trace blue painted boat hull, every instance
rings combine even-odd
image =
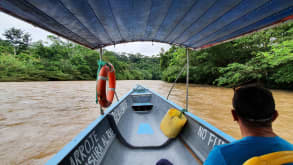
[[[106,112],[105,115],[101,116],[91,124],[51,159],[47,163],[48,165],[55,164],[66,164],[77,165],[81,164],[96,165],[125,165],[137,164],[144,165],[156,164],[157,161],[163,158],[167,159],[174,164],[201,164],[207,157],[211,149],[216,145],[228,143],[234,140],[234,139],[198,117],[190,113],[185,113],[188,121],[179,136],[174,139],[168,139],[160,130],[160,122],[167,111],[171,108],[182,110],[182,108],[151,90],[147,89],[141,90],[133,89],[118,102],[114,103]]]

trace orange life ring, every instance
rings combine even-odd
[[[116,82],[115,70],[112,64],[105,64],[101,69],[98,76],[98,80],[96,88],[97,90],[97,95],[99,103],[102,107],[107,107],[111,105],[114,97],[115,92]],[[108,77],[109,82],[108,91],[106,96],[106,81]]]

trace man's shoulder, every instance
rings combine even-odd
[[[288,148],[288,150],[293,150],[293,145],[287,141],[278,136],[274,137],[246,137],[239,140],[236,140],[230,143],[221,145],[220,144],[219,149],[224,149],[233,147],[238,146],[247,147],[251,148],[250,147],[254,148],[261,147],[261,148],[266,147],[262,145],[274,145],[275,147],[279,147]]]
[[[241,138],[243,139],[236,140],[229,143],[224,144],[216,146],[216,149],[221,150],[219,151],[235,147],[236,146],[238,146],[244,144],[246,145],[248,143],[253,143],[253,141],[247,138]]]
[[[231,157],[231,153],[235,153],[235,150],[238,150],[234,147],[237,146],[238,146],[238,144],[242,143],[243,140],[241,139],[242,140],[237,140],[230,143],[228,143],[220,145],[215,146],[211,151],[208,156],[207,160],[205,161],[204,165],[211,165],[218,164],[225,165],[228,160],[229,163],[229,157],[228,159],[226,155],[230,155]]]
[[[291,147],[293,150],[293,145],[287,141],[278,136],[275,137],[246,137],[239,140],[236,140],[230,143],[225,144],[221,145],[218,146],[218,149],[223,149],[230,148],[236,146],[244,146],[248,147],[249,145],[258,146],[258,145],[262,146],[262,144],[279,144],[283,146],[287,146],[289,150]]]
[[[228,164],[236,164],[240,162],[242,163],[254,156],[258,156],[263,155],[269,153],[278,151],[293,150],[293,148],[292,144],[281,138],[277,137],[273,138],[249,137],[247,138],[243,138],[239,140],[234,141],[230,143],[216,146],[213,150],[211,158],[219,157],[223,160]]]
[[[293,145],[288,142],[285,140],[279,137],[270,138],[262,137],[247,137],[242,139],[229,143],[218,146],[214,148],[219,151],[216,152],[220,153],[227,162],[235,161],[242,162],[245,160],[254,156],[258,156],[269,153],[280,151],[293,150]],[[237,156],[230,157],[232,156],[230,155],[235,155],[236,154]]]

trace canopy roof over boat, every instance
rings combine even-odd
[[[208,47],[266,27],[286,20],[293,19],[293,0],[0,0],[0,9],[4,12],[70,40],[90,48],[94,49],[116,44],[135,41],[149,41],[160,42],[184,46],[196,49]]]

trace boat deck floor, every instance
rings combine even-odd
[[[158,149],[132,149],[120,143],[116,137],[106,154],[102,164],[107,165],[113,164],[126,165],[155,165],[158,160],[163,159],[167,159],[174,164],[193,164],[195,165],[200,164],[196,159],[181,141],[178,137],[170,143],[168,145]],[[160,123],[164,115],[164,113],[156,108],[156,105],[150,112],[144,113],[133,112],[131,108],[129,108],[121,121],[120,121],[118,126],[121,133],[126,140],[131,144],[137,146],[148,146],[161,145],[169,139],[160,131]]]
[[[186,165],[188,164],[197,165],[201,164],[194,158],[185,146],[181,142],[178,138],[173,142],[167,146],[161,149],[149,149],[145,150],[141,149],[132,149],[128,148],[123,145],[116,139],[115,139],[113,143],[105,157],[101,165],[155,165],[159,160],[163,158],[168,160],[175,165]]]

